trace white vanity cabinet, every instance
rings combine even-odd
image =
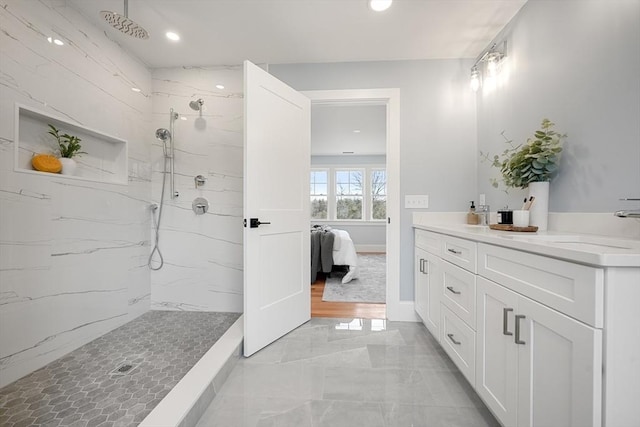
[[[424,226],[427,230],[417,228],[415,232],[428,233],[432,250],[416,257],[416,262],[431,256],[430,264],[438,265],[438,275],[429,282],[428,289],[439,287],[440,293],[431,299],[439,298],[439,337],[442,346],[502,425],[524,427],[640,427],[640,268],[637,255],[590,258],[577,250],[575,254],[565,249],[580,241],[580,237],[567,239],[556,247],[521,243],[507,234],[496,234],[486,229],[457,226]],[[417,298],[427,298],[416,289],[416,310],[423,311],[424,303]],[[626,253],[624,248],[610,244],[608,253]],[[551,240],[542,234],[539,241]],[[581,248],[591,249],[586,243]]]
[[[447,252],[446,256],[457,264],[452,263],[443,259],[441,263],[441,273],[440,298],[441,302],[440,317],[441,344],[471,385],[475,385],[476,323],[475,304],[476,294],[476,274],[466,269],[475,269],[475,243],[466,241],[461,244],[449,236],[442,236],[441,243],[443,250]],[[454,255],[448,250],[456,250]]]
[[[504,426],[600,426],[601,422],[602,358],[602,331],[586,325],[491,281],[479,277],[477,283],[477,326],[476,391]]]
[[[439,340],[440,299],[439,297],[440,289],[440,285],[442,278],[440,268],[440,259],[438,256],[440,249],[438,235],[421,230],[416,230],[415,235],[414,291],[415,297],[415,310],[433,336]]]
[[[602,330],[604,301],[604,269],[553,259],[543,256],[480,243],[478,247],[477,319],[476,390],[505,426],[601,426],[602,375]]]
[[[475,381],[475,274],[477,255],[475,242],[420,230],[415,230],[415,310],[429,331],[439,342],[469,382],[473,385]]]

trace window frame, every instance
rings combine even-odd
[[[370,207],[368,219],[371,221],[377,222],[382,221],[386,221],[387,215],[386,216],[387,208],[387,196],[388,198],[387,189],[387,172],[385,167],[372,167],[368,169],[369,186],[368,187],[369,208]],[[374,198],[373,190],[373,176],[372,178],[374,172],[384,172],[384,184],[385,218],[377,219],[373,219],[373,196]]]
[[[373,219],[372,216],[373,209],[372,202],[373,197],[371,183],[371,176],[374,170],[385,171],[385,176],[387,176],[387,169],[385,164],[354,164],[347,163],[343,164],[319,164],[310,166],[311,172],[318,171],[328,171],[327,219],[317,219],[311,218],[311,222],[330,222],[335,224],[342,223],[352,225],[379,224],[386,223],[386,217],[383,219]],[[362,171],[363,177],[362,200],[363,208],[362,219],[337,219],[337,198],[336,171],[351,171],[357,170]],[[386,193],[384,197],[389,197]],[[311,204],[311,194],[309,201]],[[388,189],[388,181],[386,185]]]
[[[338,167],[334,167],[332,175],[334,179],[333,191],[334,191],[333,199],[334,203],[333,218],[335,221],[354,222],[359,222],[367,219],[365,205],[366,203],[365,198],[367,185],[366,182],[366,168],[360,165],[357,167],[350,167],[342,165]],[[362,177],[361,190],[361,194],[359,195],[350,193],[348,194],[337,194],[337,176],[338,172],[349,172],[350,174],[353,172],[360,172]],[[337,203],[339,195],[340,196],[360,197],[362,201],[361,204],[361,219],[339,219],[337,209],[338,208]],[[349,180],[349,184],[351,187],[351,180]]]
[[[331,188],[330,184],[331,178],[331,173],[330,169],[326,167],[319,168],[315,168],[311,167],[310,174],[314,172],[325,172],[327,177],[327,183],[326,181],[327,190],[327,194],[312,193],[310,187],[310,196],[309,201],[311,205],[311,198],[315,196],[325,196],[327,200],[327,213],[326,218],[315,218],[311,217],[311,221],[328,221],[331,215],[330,214],[331,210],[330,201],[331,197],[330,196]]]

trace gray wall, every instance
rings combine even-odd
[[[400,88],[400,162],[401,202],[406,194],[428,194],[430,198],[430,211],[462,211],[466,209],[468,200],[475,199],[477,158],[475,105],[473,93],[468,89],[470,60],[425,60],[417,61],[370,62],[317,64],[292,64],[270,65],[269,72],[298,90],[362,89],[373,88]],[[400,300],[413,300],[413,238],[411,210],[401,209],[401,241],[400,266],[401,273]]]
[[[552,1],[530,0],[495,41],[508,40],[508,54],[500,83],[495,91],[477,91],[478,149],[496,154],[505,149],[500,133],[503,129],[512,140],[522,142],[537,129],[542,118],[546,117],[555,122],[558,130],[569,134],[558,176],[552,181],[550,189],[550,212],[612,212],[617,209],[634,207],[635,203],[617,201],[621,197],[640,197],[640,1]],[[479,193],[487,193],[487,202],[494,207],[520,204],[525,190],[510,190],[508,195],[491,187],[489,177],[498,175],[497,170],[480,162],[478,177]]]
[[[311,165],[312,167],[320,165],[351,165],[355,164],[360,165],[386,165],[386,155],[311,155]]]

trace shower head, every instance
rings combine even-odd
[[[149,33],[141,26],[128,18],[128,0],[124,0],[124,15],[121,15],[115,12],[109,11],[101,11],[100,13],[101,17],[107,21],[111,26],[123,33],[140,39],[149,39]]]
[[[165,142],[171,139],[171,134],[167,129],[163,128],[159,128],[158,130],[157,128],[155,135],[157,139],[162,141]]]
[[[201,110],[204,103],[204,100],[200,98],[198,100],[192,101],[189,104],[190,108],[194,110],[195,111],[199,111]]]

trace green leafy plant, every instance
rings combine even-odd
[[[509,146],[501,155],[495,155],[491,158],[489,153],[480,153],[483,160],[491,162],[491,166],[499,168],[502,174],[504,184],[508,187],[517,188],[526,188],[532,182],[549,181],[558,168],[563,143],[567,136],[566,134],[560,134],[553,130],[554,123],[545,118],[542,121],[540,130],[535,131],[534,136],[525,143],[515,146],[512,141],[505,136],[503,131],[501,135]],[[497,188],[500,184],[496,178],[491,178],[492,185]]]
[[[65,133],[65,134],[60,135],[59,131],[54,125],[48,124],[50,130],[47,132],[55,138],[58,144],[60,153],[60,157],[67,158],[72,158],[80,154],[86,154],[86,152],[81,151],[80,138]]]

